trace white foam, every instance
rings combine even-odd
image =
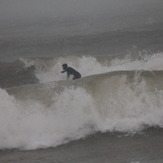
[[[111,66],[109,68],[110,71],[128,70],[163,70],[163,53],[162,52],[155,54],[151,55],[147,55],[143,56],[139,59],[137,60],[133,60],[127,57],[128,58],[122,59],[114,59],[112,62]]]
[[[134,133],[141,130],[147,126],[151,127],[156,126],[163,127],[163,91],[156,89],[150,90],[145,80],[138,81],[135,77],[134,82],[130,83],[128,82],[126,76],[106,79],[97,83],[95,88],[74,87],[66,88],[59,93],[55,92],[50,105],[43,104],[42,101],[27,99],[23,100],[19,100],[10,95],[5,90],[0,89],[0,138],[0,148],[38,149],[39,148],[53,147],[66,142],[84,137],[89,134],[98,131],[104,132],[109,131],[116,131]],[[133,61],[126,59],[113,61],[111,65],[102,66],[95,58],[87,57],[77,58],[76,62],[71,63],[70,59],[68,64],[73,66],[85,75],[90,75],[96,73],[101,73],[107,71],[130,69],[128,70],[135,69],[162,70],[163,55],[161,54],[156,54],[146,59]],[[54,65],[50,71],[46,71],[42,77],[40,74],[40,80],[44,82],[49,80],[48,75],[55,74],[58,70],[60,74],[60,64],[66,60],[59,60]],[[58,75],[57,79],[62,79]],[[116,82],[120,82],[115,85],[113,84]]]
[[[37,77],[40,81],[42,83],[46,82],[51,81],[65,80],[66,78],[66,73],[64,74],[61,73],[62,69],[62,66],[60,66],[64,63],[67,63],[68,65],[68,66],[72,67],[78,71],[82,74],[82,77],[86,76],[100,73],[107,72],[108,68],[109,67],[104,67],[99,63],[97,62],[96,58],[91,57],[87,57],[83,56],[83,57],[76,58],[71,60],[70,59],[62,58],[62,57],[57,60],[57,63],[54,64],[50,69],[51,70],[45,71],[40,71],[38,70],[36,74]]]
[[[91,124],[94,124],[94,113],[90,113],[92,108],[91,97],[82,89],[75,89],[71,88],[72,89],[65,90],[61,95],[60,94],[52,106],[48,108],[48,107],[38,102],[29,100],[25,101],[19,101],[8,95],[4,90],[0,89],[0,95],[2,100],[0,110],[2,114],[0,116],[0,130],[1,128],[0,137],[0,148],[10,148],[31,149],[42,148],[59,145],[69,141],[83,137],[88,134],[89,134],[93,131]]]
[[[38,149],[39,148],[53,147],[70,141],[84,137],[89,134],[99,131],[103,132],[110,131],[117,131],[130,133],[134,133],[141,130],[146,126],[152,127],[155,126],[163,127],[163,108],[162,110],[163,102],[163,91],[159,90],[155,90],[154,92],[148,92],[146,85],[143,81],[137,85],[135,83],[135,90],[127,83],[125,78],[118,80],[121,84],[116,92],[108,91],[104,85],[109,83],[100,83],[99,88],[101,92],[98,91],[93,93],[90,89],[88,93],[84,88],[76,87],[65,88],[62,92],[54,95],[53,103],[49,106],[37,101],[27,99],[23,101],[21,101],[7,94],[5,90],[0,89],[0,113],[0,148]]]
[[[97,58],[95,57],[88,57],[84,56],[80,57],[74,56],[69,57],[64,57],[54,58],[54,60],[52,60],[50,64],[46,60],[43,62],[39,62],[38,60],[22,59],[22,60],[25,64],[27,67],[33,65],[37,66],[36,67],[36,76],[42,84],[43,83],[50,81],[66,80],[66,73],[64,74],[61,73],[62,69],[61,65],[66,62],[69,66],[74,68],[81,73],[83,77],[91,75],[104,73],[113,71],[126,70],[163,70],[163,54],[162,52],[151,55],[147,55],[143,56],[136,60],[131,59],[133,58],[128,57],[121,59],[117,58],[112,60],[110,64],[103,64],[102,62],[98,62]],[[106,60],[110,59],[106,57]]]

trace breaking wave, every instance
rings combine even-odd
[[[141,59],[124,58],[124,59],[117,58],[107,59],[109,58],[78,57],[74,57],[75,63],[71,58],[61,57],[57,59],[46,59],[40,58],[20,60],[25,64],[21,67],[26,68],[32,65],[35,67],[34,74],[40,80],[34,84],[23,84],[18,87],[9,87],[5,89],[0,89],[0,96],[1,100],[0,105],[0,149],[12,148],[27,149],[34,149],[52,147],[74,140],[79,139],[96,132],[120,132],[133,134],[149,127],[156,127],[163,128],[163,87],[162,83],[163,79],[163,55],[160,53]],[[79,80],[63,80],[66,78],[60,74],[60,65],[65,62],[79,70],[82,74],[83,78]]]

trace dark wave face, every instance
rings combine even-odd
[[[19,60],[18,61],[12,62],[1,62],[0,65],[0,77],[1,75],[0,82],[0,87],[3,88],[12,87],[27,84],[37,83],[38,81],[39,80],[35,77],[34,70],[35,72],[35,67],[33,66],[25,67],[24,63]]]

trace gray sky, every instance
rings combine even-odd
[[[103,14],[111,16],[122,15],[139,14],[150,15],[154,14],[159,16],[163,15],[163,0],[0,0],[0,19],[27,18],[47,17],[70,16],[87,16],[98,15],[96,16]]]

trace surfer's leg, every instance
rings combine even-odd
[[[73,79],[74,80],[81,78],[81,74],[80,76],[74,76]]]

